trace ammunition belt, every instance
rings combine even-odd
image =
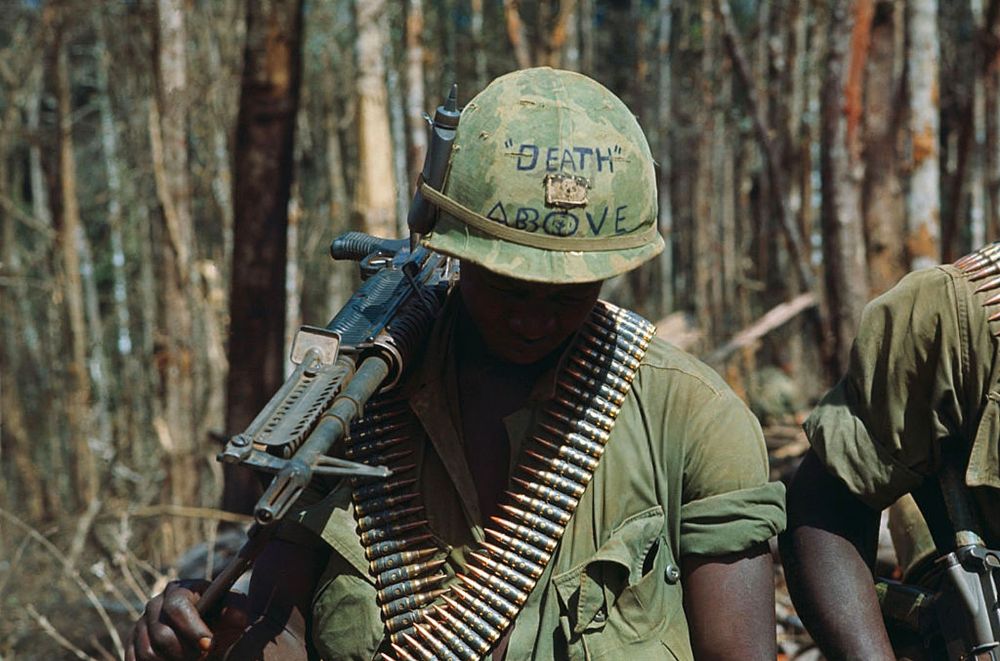
[[[963,271],[972,282],[980,282],[976,290],[976,294],[994,291],[1000,288],[1000,242],[995,242],[963,257],[955,262],[954,266]],[[990,322],[1000,321],[1000,302],[1000,292],[986,296],[981,305],[988,311]],[[992,331],[994,336],[1000,336],[1000,329]]]
[[[528,460],[517,467],[512,477],[513,486],[500,506],[506,517],[491,517],[492,525],[485,527],[486,540],[475,547],[466,572],[460,572],[448,587],[443,587],[446,550],[438,546],[428,528],[416,480],[404,476],[415,467],[407,462],[411,450],[399,449],[423,432],[398,390],[379,397],[366,407],[365,415],[354,423],[345,456],[356,461],[390,466],[395,478],[379,482],[359,478],[354,480],[353,495],[358,532],[377,591],[377,600],[392,649],[401,661],[416,659],[478,659],[489,653],[513,622],[548,563],[604,452],[612,428],[655,329],[651,323],[630,311],[599,301],[578,335],[557,380],[558,394],[545,405],[530,446],[525,451]]]

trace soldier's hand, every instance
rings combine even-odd
[[[193,580],[189,581],[176,581],[169,583],[163,592],[149,601],[143,614],[134,627],[126,647],[126,661],[180,660],[204,658],[212,648],[213,632],[199,614],[195,606],[201,594],[208,585],[208,581]],[[230,608],[223,612],[222,620],[241,620],[242,622],[226,622],[226,628],[239,627],[246,622],[245,614],[238,609]]]

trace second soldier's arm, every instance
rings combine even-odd
[[[850,493],[844,484],[826,470],[811,450],[803,461],[788,491],[788,530],[778,537],[791,598],[801,619],[823,652],[830,658],[875,660],[895,658],[882,619],[873,584],[872,568],[876,550],[880,514],[863,503]]]

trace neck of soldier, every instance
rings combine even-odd
[[[555,365],[565,347],[561,346],[541,360],[527,365],[517,364],[498,358],[490,353],[473,321],[463,310],[460,314],[455,345],[461,430],[466,458],[477,492],[480,512],[484,523],[493,515],[498,513],[498,503],[508,485],[511,456],[510,444],[504,418],[525,406],[533,388],[541,375]]]

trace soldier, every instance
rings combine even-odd
[[[994,548],[1000,540],[1000,464],[998,460],[1000,355],[997,339],[998,244],[994,244],[955,263],[913,273],[865,308],[846,376],[826,395],[804,425],[812,445],[790,487],[788,497],[789,530],[780,540],[791,595],[807,628],[827,656],[838,659],[896,659],[882,616],[871,574],[881,511],[903,497],[892,513],[903,513],[903,525],[890,524],[908,583],[947,592],[941,577],[949,561],[933,561],[954,551]],[[908,623],[929,643],[932,658],[964,658],[971,648],[963,628],[976,618],[956,606],[917,616],[921,599],[914,599]],[[898,652],[907,632],[899,626],[889,628]],[[930,536],[912,505],[914,499],[928,521]],[[960,582],[977,574],[953,573]],[[951,620],[958,622],[953,631],[941,630]]]
[[[366,418],[354,425],[348,454],[390,464],[396,474],[387,482],[341,482],[321,502],[303,508],[256,565],[247,599],[234,599],[213,633],[192,608],[201,584],[179,582],[151,601],[133,633],[128,659],[171,658],[229,644],[223,629],[247,631],[232,656],[242,658],[261,646],[275,659],[292,647],[330,659],[413,658],[579,658],[628,653],[643,658],[774,659],[773,570],[767,541],[784,526],[782,486],[767,482],[767,459],[759,426],[742,402],[703,364],[652,336],[652,326],[635,314],[597,300],[602,280],[631,270],[661,252],[664,243],[656,230],[656,187],[649,147],[634,117],[614,94],[584,75],[543,68],[512,73],[495,80],[463,109],[444,190],[423,193],[442,212],[424,245],[459,259],[461,276],[427,342],[423,358],[397,391],[366,407]]]

